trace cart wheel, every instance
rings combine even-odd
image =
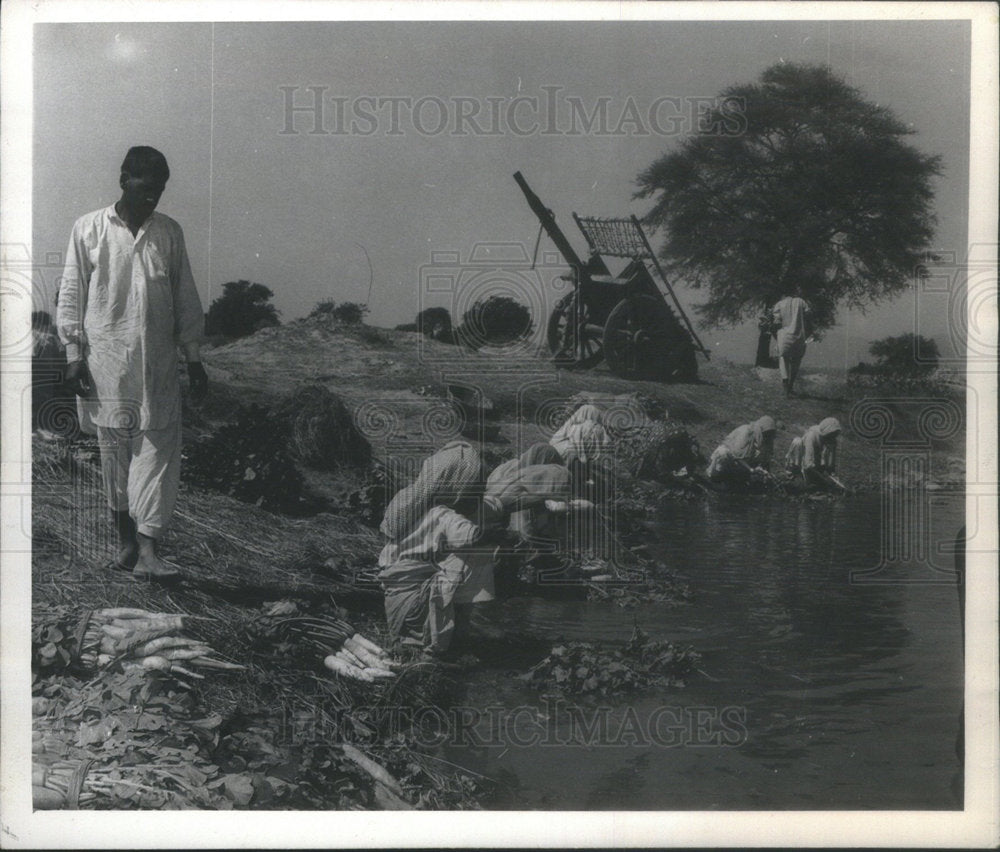
[[[676,321],[661,301],[646,295],[638,295],[618,303],[609,314],[604,331],[604,352],[611,370],[620,377],[668,380],[691,380],[697,375],[697,367],[694,349],[689,340],[679,340],[672,328]]]
[[[579,317],[579,324],[583,328],[582,341],[582,353],[577,353],[576,340],[576,293],[570,293],[562,298],[556,305],[549,319],[547,330],[547,342],[556,362],[563,365],[590,368],[596,366],[604,356],[600,335],[586,328],[590,318],[590,310],[584,302]]]

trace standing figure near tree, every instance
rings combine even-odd
[[[179,572],[160,558],[156,546],[169,524],[179,488],[181,455],[181,404],[178,347],[184,349],[192,398],[200,401],[207,392],[207,377],[198,355],[204,320],[200,299],[192,276],[181,227],[172,219],[155,210],[170,174],[164,155],[151,147],[142,146],[130,148],[120,168],[121,198],[113,205],[78,218],[72,230],[59,297],[57,320],[58,335],[66,348],[66,383],[80,397],[81,423],[93,423],[99,439],[103,479],[121,546],[110,566],[130,570],[138,577],[166,579]]]
[[[772,313],[777,329],[776,333],[780,368],[783,386],[786,396],[792,396],[795,379],[806,350],[806,341],[810,334],[808,317],[809,305],[797,294],[782,299],[774,306]]]

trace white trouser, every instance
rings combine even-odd
[[[796,378],[802,360],[806,351],[806,341],[801,339],[791,340],[784,338],[779,330],[778,338],[780,378],[792,381]]]
[[[168,527],[179,490],[181,455],[181,426],[179,421],[163,429],[149,430],[97,427],[101,455],[103,479],[109,504],[113,511],[128,511],[136,523],[138,532],[152,538],[159,538]]]

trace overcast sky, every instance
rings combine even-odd
[[[471,258],[531,256],[538,225],[511,176],[520,169],[582,254],[585,245],[569,214],[617,216],[644,213],[649,202],[632,202],[635,175],[690,132],[700,98],[710,98],[729,85],[752,81],[776,61],[826,63],[871,99],[888,106],[915,131],[909,141],[924,153],[943,155],[944,174],[936,183],[937,247],[964,257],[967,244],[970,30],[964,21],[636,22],[632,23],[520,22],[431,23],[41,24],[35,26],[33,233],[35,259],[64,252],[75,218],[118,199],[117,168],[130,144],[150,144],[165,152],[173,172],[159,209],[181,222],[206,309],[228,280],[249,279],[270,286],[285,321],[304,315],[321,299],[369,301],[372,324],[410,322],[420,306],[452,306],[448,282]],[[839,325],[809,354],[811,365],[850,366],[862,358],[871,339],[912,330],[934,337],[950,352],[945,301],[906,296],[865,316],[841,312]],[[752,328],[703,332],[703,340],[726,358],[750,361],[755,348]],[[548,284],[514,270],[504,280],[523,281],[537,311],[546,313],[554,297]],[[311,105],[318,94],[322,112],[287,109]],[[683,303],[698,302],[698,293],[680,293]],[[370,298],[367,252],[373,272]]]

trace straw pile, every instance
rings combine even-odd
[[[379,533],[348,518],[324,513],[305,519],[286,518],[222,495],[212,494],[194,487],[182,486],[171,531],[163,538],[163,551],[183,572],[188,587],[226,599],[272,600],[284,596],[379,595],[374,579],[376,558],[382,543]],[[116,542],[104,496],[96,448],[36,442],[34,463],[35,485],[33,508],[35,547],[53,548],[68,558],[66,579],[75,581],[81,568],[98,569],[113,556]],[[103,572],[101,584],[118,579]],[[95,608],[105,602],[97,598]]]
[[[281,401],[272,411],[274,429],[284,435],[288,453],[294,461],[319,470],[336,470],[343,466],[364,466],[371,460],[371,446],[355,426],[352,415],[341,399],[319,384],[304,385]]]

